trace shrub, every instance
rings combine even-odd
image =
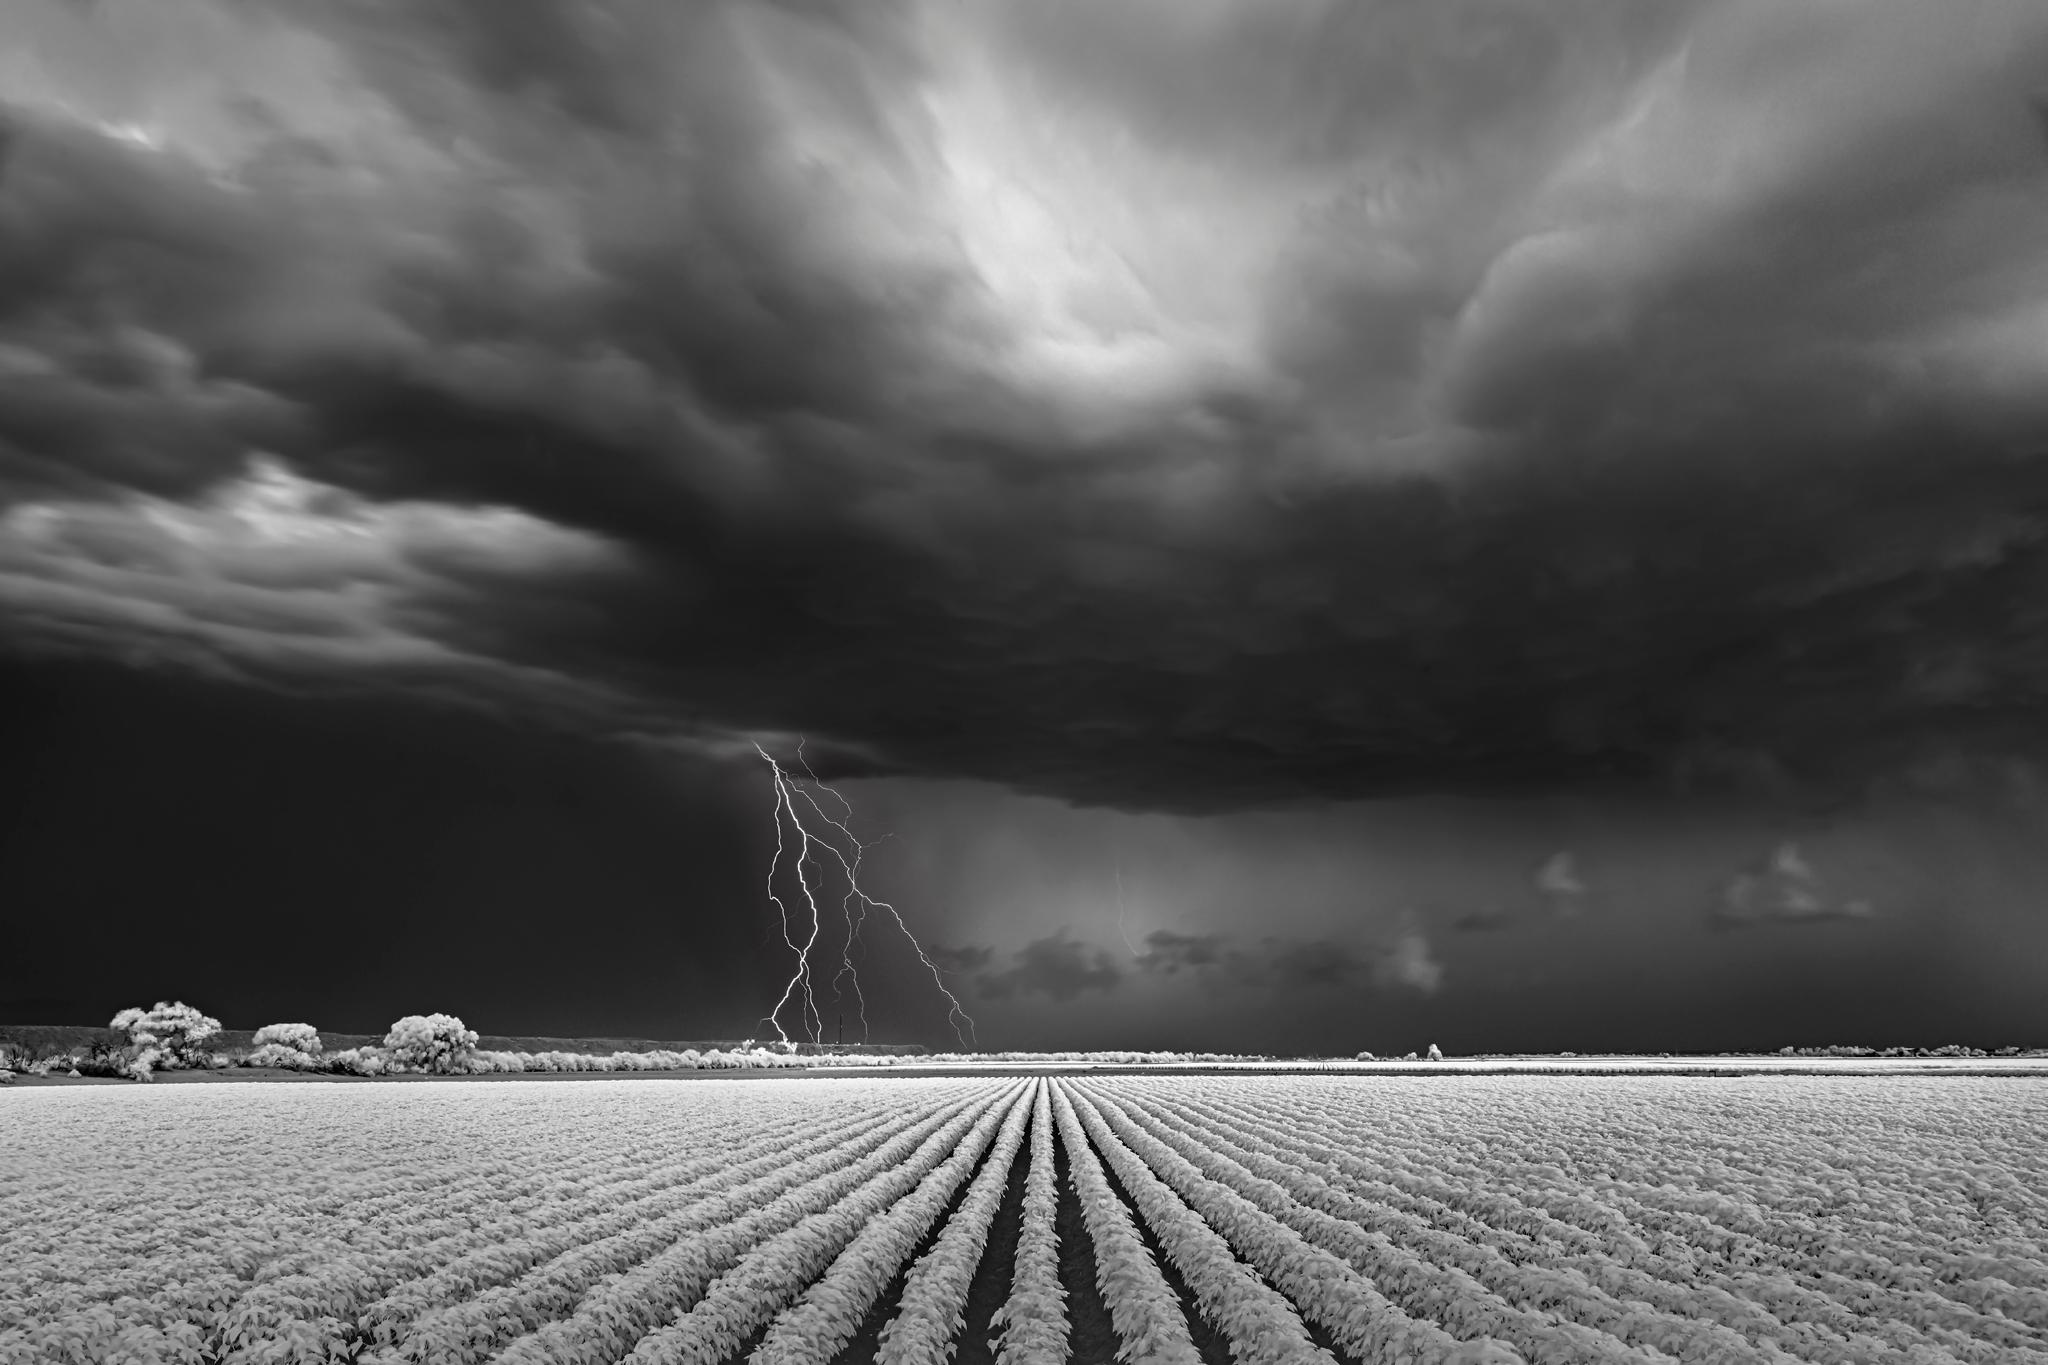
[[[10,1042],[0,1045],[0,1070],[37,1075],[44,1075],[58,1059],[52,1049],[38,1048],[25,1044]]]
[[[280,1045],[303,1053],[318,1055],[325,1049],[316,1027],[305,1023],[279,1023],[265,1026],[257,1031],[253,1040],[255,1046]]]
[[[315,1027],[304,1023],[280,1023],[265,1026],[254,1035],[252,1051],[240,1059],[243,1066],[274,1067],[297,1070],[326,1069],[327,1059],[323,1056],[324,1046]]]
[[[336,1071],[365,1076],[376,1076],[385,1074],[390,1068],[390,1059],[383,1049],[374,1047],[358,1047],[326,1054],[324,1060],[327,1067]]]
[[[406,1016],[393,1024],[384,1041],[384,1048],[392,1068],[418,1070],[436,1074],[461,1074],[470,1071],[479,1036],[457,1017],[438,1013],[425,1016]]]
[[[120,1044],[104,1041],[92,1042],[83,1053],[75,1053],[66,1059],[72,1072],[83,1076],[117,1078],[129,1075],[127,1050]]]
[[[128,1034],[130,1052],[126,1059],[126,1073],[140,1080],[150,1080],[154,1070],[212,1066],[217,1063],[202,1045],[222,1031],[220,1022],[181,1002],[159,1002],[148,1012],[136,1007],[121,1010],[110,1022],[111,1029]]]

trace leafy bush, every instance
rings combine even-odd
[[[324,1051],[324,1046],[316,1028],[307,1023],[278,1023],[264,1026],[255,1033],[253,1042],[256,1047],[279,1045],[304,1053],[316,1055]]]
[[[324,1061],[328,1069],[345,1073],[366,1076],[377,1076],[386,1074],[391,1069],[390,1060],[384,1049],[375,1047],[358,1047],[325,1054]]]
[[[433,1074],[463,1074],[471,1071],[479,1035],[466,1027],[458,1017],[437,1013],[425,1016],[407,1016],[395,1022],[387,1034],[383,1045],[392,1069],[420,1070]]]
[[[323,1056],[324,1046],[315,1027],[305,1023],[281,1023],[264,1026],[255,1033],[253,1050],[241,1059],[243,1066],[276,1067],[297,1070],[325,1069],[327,1059]]]
[[[124,1073],[142,1080],[150,1079],[154,1070],[205,1067],[220,1064],[202,1045],[222,1031],[220,1021],[180,1002],[159,1002],[148,1012],[136,1007],[121,1010],[110,1022],[111,1029],[128,1034],[129,1046]]]
[[[10,1042],[0,1045],[0,1070],[37,1075],[44,1075],[59,1059],[55,1049],[33,1047],[27,1044]]]

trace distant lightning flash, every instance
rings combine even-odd
[[[777,843],[768,876],[768,894],[782,920],[784,941],[798,961],[774,1011],[765,1020],[773,1025],[784,1044],[790,1041],[780,1017],[794,1000],[801,1004],[799,1026],[815,1044],[822,1041],[822,1017],[816,1006],[810,958],[823,924],[807,869],[824,864],[815,850],[823,850],[837,862],[848,889],[841,903],[847,926],[838,972],[832,980],[835,993],[841,980],[850,980],[856,999],[865,1040],[867,1027],[864,998],[853,961],[853,950],[870,909],[886,911],[927,970],[949,1006],[948,1020],[963,1047],[976,1047],[974,1024],[893,904],[868,895],[857,879],[866,849],[881,840],[861,841],[847,825],[853,810],[842,794],[818,779],[803,759],[800,745],[798,759],[812,787],[829,794],[845,813],[843,819],[827,812],[810,789],[789,774],[756,742],[756,751],[771,768]],[[784,813],[798,840],[797,869],[810,917],[809,933],[800,946],[791,931],[789,906],[774,892],[775,877],[786,848],[783,830]],[[811,831],[798,807],[799,800],[853,849],[851,855],[834,839]]]
[[[1125,927],[1125,905],[1120,863],[1120,858],[1115,867],[1115,875],[1118,931],[1134,959],[1141,956],[1131,939]]]

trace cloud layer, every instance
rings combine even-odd
[[[422,691],[673,742],[810,733],[846,768],[976,777],[1083,800],[1204,809],[1303,796],[1608,783],[1846,784],[2036,743],[2048,673],[2048,236],[2048,16],[2028,0],[1971,0],[1968,21],[1908,0],[1844,7],[1725,4],[1156,5],[363,5],[288,12],[201,0],[122,8],[50,2],[0,20],[0,604],[7,643],[287,684]]]

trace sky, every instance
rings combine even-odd
[[[2033,1],[1259,0],[488,3],[21,0],[0,10],[0,701],[0,1022],[93,1022],[127,1004],[183,998],[240,1027],[299,1018],[342,1032],[442,1009],[485,1031],[1273,1051],[1701,1049],[2048,1041],[2048,11]],[[854,854],[869,904],[853,939],[842,864],[805,838]]]

